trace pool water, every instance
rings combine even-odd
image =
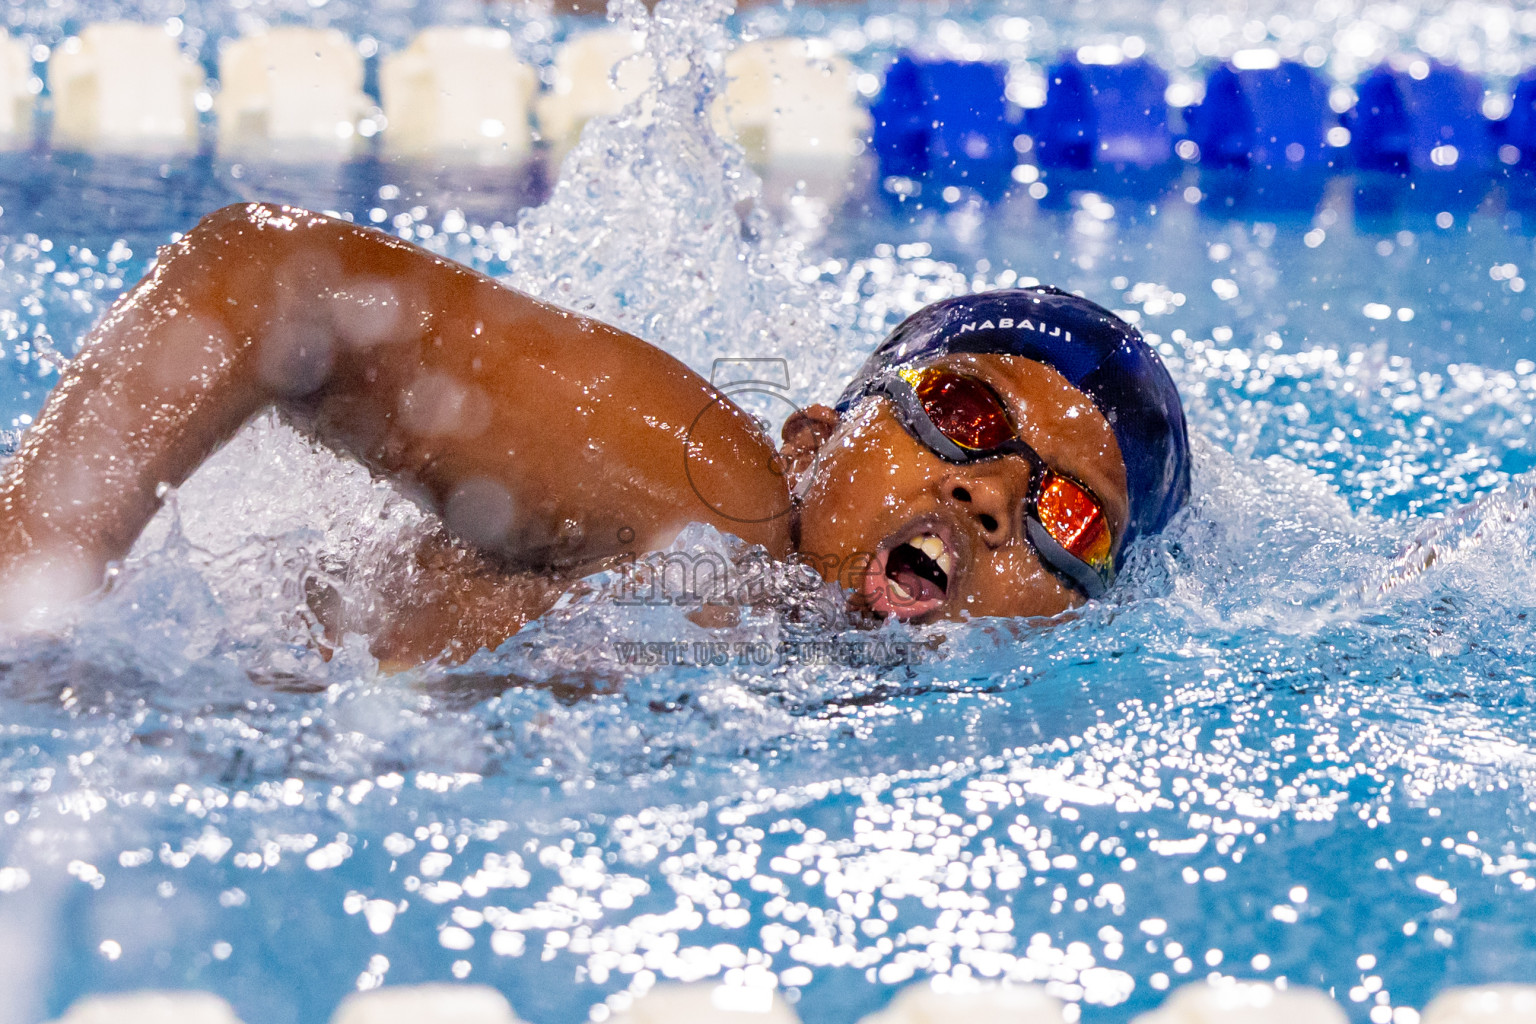
[[[42,632],[0,637],[0,1021],[42,1021],[87,992],[184,986],[219,992],[249,1021],[319,1022],[355,988],[455,978],[497,986],[535,1024],[602,1020],[659,981],[709,979],[782,988],[807,1024],[850,1024],[916,977],[1044,982],[1088,1022],[1124,1022],[1179,984],[1218,973],[1331,990],[1355,1020],[1403,1023],[1445,986],[1536,977],[1536,791],[1532,435],[1536,248],[1514,187],[1499,186],[1470,214],[1412,205],[1357,217],[1346,178],[1303,214],[1238,213],[1177,188],[1150,200],[1091,193],[908,209],[866,183],[841,201],[802,195],[754,204],[755,175],[704,127],[705,62],[659,94],[655,124],[597,123],[562,168],[544,206],[495,221],[424,201],[387,182],[347,213],[654,339],[707,374],[718,357],[782,358],[787,377],[773,402],[827,400],[885,330],[925,301],[1035,279],[1079,290],[1133,316],[1164,354],[1186,400],[1195,448],[1194,502],[1163,536],[1141,547],[1111,598],[1053,623],[989,621],[861,631],[840,620],[838,594],[771,569],[794,600],[706,631],[674,605],[616,600],[604,582],[468,665],[383,676],[358,640],[321,659],[302,603],[306,578],[351,586],[423,521],[406,501],[272,421],[256,422],[173,497],[104,596]],[[79,336],[197,208],[123,231],[63,229],[63,214],[9,205],[0,219],[0,420],[24,427]],[[1169,2],[1156,9],[1093,3],[1040,29],[1053,47],[1104,26],[1142,32],[1160,55],[1257,22],[1287,33],[1258,2],[1213,29],[1214,13]],[[872,66],[903,33],[987,39],[988,17],[884,7],[825,14],[817,31],[864,32],[858,57]],[[1392,18],[1339,0],[1318,21],[1386,48],[1460,26],[1461,6],[1394,4]],[[715,52],[744,27],[722,3],[661,2],[673,56]],[[1496,72],[1528,46],[1522,29],[1482,41],[1467,62]],[[677,542],[682,553],[739,555],[731,541],[700,528]],[[96,188],[144,188],[128,170],[105,168]],[[635,660],[645,642],[674,651],[659,665]]]

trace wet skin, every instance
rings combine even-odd
[[[176,487],[254,415],[274,408],[318,443],[362,463],[441,517],[445,531],[406,553],[361,608],[344,609],[320,594],[311,600],[331,628],[366,632],[379,659],[393,668],[438,657],[453,661],[498,644],[548,608],[573,581],[616,558],[664,548],[688,522],[705,522],[783,558],[797,550],[789,487],[802,496],[798,551],[830,578],[843,579],[874,612],[909,618],[1050,614],[1077,603],[1073,593],[1039,564],[1023,535],[1019,513],[1029,468],[1016,457],[951,467],[906,434],[884,400],[867,400],[843,424],[825,407],[812,407],[787,422],[782,454],[743,412],[678,361],[632,335],[538,301],[380,232],[291,208],[252,204],[219,210],[161,253],[153,271],[116,303],[89,335],[0,477],[0,620],[46,620],[48,610],[96,591],[157,510],[167,486]],[[1087,483],[1105,502],[1117,537],[1126,515],[1124,472],[1108,426],[1089,400],[1040,363],[973,355],[955,363],[991,382],[1008,403],[1023,435],[1051,464]],[[882,570],[890,550],[923,529],[943,540],[951,575],[940,602],[895,601]]]
[[[830,578],[837,578],[873,611],[919,621],[966,616],[1047,616],[1082,602],[1081,595],[1042,564],[1024,531],[1024,511],[1033,476],[1029,464],[1021,457],[1003,456],[964,465],[949,464],[915,439],[901,424],[887,399],[861,402],[823,444],[799,486],[801,551]],[[1090,399],[1048,366],[1020,357],[967,354],[938,358],[934,363],[986,380],[1006,403],[1019,434],[1051,467],[1084,483],[1103,501],[1113,537],[1121,537],[1129,512],[1124,466],[1112,428]],[[894,589],[886,572],[892,549],[926,533],[944,543],[947,584],[927,597]]]

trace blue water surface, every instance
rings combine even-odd
[[[455,978],[497,986],[535,1024],[600,1021],[660,981],[705,979],[782,988],[808,1024],[850,1024],[914,978],[1043,982],[1087,1022],[1124,1022],[1181,983],[1220,974],[1330,990],[1356,1021],[1402,1023],[1447,985],[1536,978],[1532,584],[1533,234],[1515,186],[1495,183],[1474,211],[1447,212],[1400,193],[1360,216],[1351,180],[1336,179],[1311,210],[1281,215],[1209,201],[1192,171],[1152,198],[1083,191],[915,207],[864,174],[847,195],[778,194],[706,129],[707,61],[663,95],[657,124],[597,123],[528,213],[516,188],[471,208],[377,163],[268,183],[274,192],[373,223],[519,285],[639,331],[707,373],[717,357],[783,357],[790,401],[826,400],[889,326],[928,300],[1033,279],[1079,290],[1133,317],[1161,349],[1185,397],[1196,453],[1193,503],[1164,536],[1143,545],[1110,598],[1052,623],[989,621],[861,630],[841,620],[837,593],[802,585],[726,630],[697,627],[676,604],[613,601],[603,582],[469,665],[383,675],[356,637],[323,660],[302,603],[306,578],[353,586],[423,523],[405,500],[271,420],[257,421],[174,496],[106,594],[47,631],[0,637],[0,1020],[44,1021],[85,993],[152,987],[217,991],[248,1021],[318,1023],[353,989]],[[0,216],[0,422],[24,428],[86,328],[199,213],[261,190],[210,159],[171,183],[129,163],[82,158],[45,193],[15,193]],[[879,5],[817,16],[863,67],[923,32],[961,48],[1005,40],[1020,59],[1104,27],[1140,32],[1170,65],[1258,32],[1285,44],[1296,25],[1258,3],[1215,8],[1100,4],[1053,20],[1023,4],[965,16]],[[1404,5],[1390,26],[1376,8],[1340,3],[1309,38],[1344,55],[1464,30],[1438,5]],[[702,1],[664,45],[696,57],[761,24]],[[1490,68],[1523,53],[1531,26],[1516,27],[1473,53]],[[738,558],[732,540],[695,529],[678,551]],[[212,5],[175,15],[213,35],[236,17]],[[640,666],[625,652],[642,642],[672,645],[678,663]],[[357,11],[318,4],[307,17],[356,30]],[[401,39],[414,20],[380,14]]]

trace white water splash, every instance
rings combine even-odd
[[[677,356],[708,379],[718,359],[746,358],[783,360],[790,392],[802,401],[828,400],[874,339],[849,336],[849,316],[839,311],[833,292],[813,270],[807,282],[804,245],[784,233],[760,206],[761,184],[738,146],[720,139],[711,124],[710,109],[719,91],[722,57],[735,42],[725,28],[733,0],[661,0],[649,14],[639,0],[611,0],[610,19],[644,36],[644,50],[634,58],[652,68],[649,88],[617,116],[590,121],[563,166],[549,201],[520,215],[511,285],[628,330]]]

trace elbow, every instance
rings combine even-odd
[[[244,225],[259,226],[295,214],[314,216],[299,208],[260,201],[230,204],[220,208],[204,216],[199,222],[197,231],[205,228],[219,229],[234,225]]]
[[[214,243],[251,244],[252,237],[260,237],[271,243],[282,244],[287,240],[307,234],[306,229],[339,223],[330,218],[298,207],[262,202],[249,202],[225,206],[204,216],[182,241],[187,245],[202,246]]]
[[[279,214],[282,208],[269,203],[252,202],[227,205],[203,216],[189,235],[223,234],[233,228],[237,229],[248,226],[258,225]]]

